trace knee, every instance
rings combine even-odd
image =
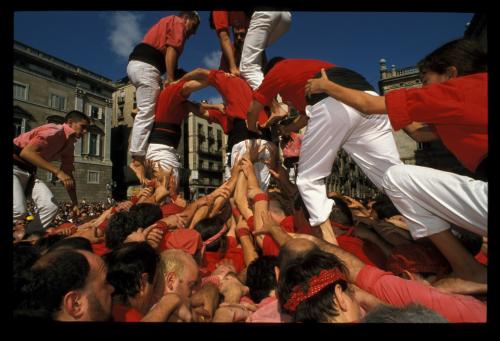
[[[47,215],[54,215],[56,214],[58,210],[58,206],[56,201],[52,197],[52,200],[45,202],[41,208]]]
[[[382,179],[382,186],[384,190],[389,190],[393,189],[396,184],[400,183],[400,181],[406,177],[407,177],[408,171],[408,166],[407,166],[403,164],[401,165],[396,165],[392,166],[386,170]]]

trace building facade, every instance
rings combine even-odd
[[[44,124],[51,123],[62,124],[67,113],[72,110],[78,110],[83,112],[93,119],[88,133],[75,144],[75,170],[73,174],[75,179],[78,199],[89,201],[105,201],[110,194],[109,187],[112,181],[112,165],[110,155],[111,131],[112,95],[115,89],[111,80],[80,67],[57,58],[15,40],[14,44],[13,87],[13,107],[14,137]],[[38,169],[37,176],[46,183],[53,193],[58,201],[70,201],[66,191],[51,173]]]
[[[218,124],[210,124],[205,120],[190,113],[181,126],[181,139],[177,151],[182,167],[180,171],[180,190],[186,198],[192,199],[205,194],[209,193],[222,184],[227,138]],[[124,199],[127,195],[127,187],[138,184],[137,179],[128,166],[132,160],[128,151],[130,135],[133,124],[133,118],[132,111],[136,108],[135,95],[135,88],[126,77],[117,83],[117,89],[113,95],[112,136],[112,143],[111,158],[113,162],[113,178],[116,183],[113,193],[115,199]]]

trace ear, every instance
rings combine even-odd
[[[348,308],[347,303],[344,297],[344,295],[346,295],[342,289],[341,285],[340,284],[336,284],[335,286],[334,293],[334,302],[335,300],[339,309],[345,312]]]
[[[278,282],[280,274],[280,269],[276,266],[275,265],[274,270],[277,283]]]
[[[455,66],[451,66],[446,69],[446,75],[450,78],[448,79],[456,78],[458,75],[458,71],[456,67]]]
[[[77,291],[69,291],[63,298],[62,306],[65,313],[69,315],[76,320],[79,320],[84,314],[85,309],[84,308],[84,304],[85,304],[83,296],[81,292]]]
[[[170,291],[174,291],[177,286],[176,284],[178,280],[176,274],[173,272],[168,272],[165,276],[165,289],[167,289]]]

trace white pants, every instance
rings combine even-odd
[[[165,145],[166,144],[151,143],[148,147],[145,159],[160,163],[159,164],[163,170],[172,169],[172,174],[175,178],[179,185],[179,173],[178,169],[181,167],[180,160],[176,149],[171,146]]]
[[[396,207],[406,219],[413,239],[421,238],[441,232],[450,228],[451,223],[482,236],[487,236],[488,188],[488,183],[452,173],[425,167],[410,165],[392,166],[386,173],[383,179],[383,188]]]
[[[147,150],[148,140],[154,121],[155,109],[160,90],[161,75],[159,70],[150,64],[135,60],[131,60],[128,64],[127,69],[127,73],[130,80],[136,89],[136,99],[137,107],[139,111],[135,117],[131,134],[130,151],[131,155],[145,156]]]
[[[240,71],[241,75],[247,82],[253,90],[259,87],[263,79],[262,62],[262,56],[265,49],[273,43],[289,29],[291,22],[291,12],[267,11],[256,11],[252,16],[248,30],[243,45],[240,64]]]
[[[273,143],[266,140],[258,139],[254,140],[245,140],[238,143],[233,146],[231,154],[231,164],[233,168],[238,158],[242,157],[247,151],[247,143],[257,143],[260,147]],[[271,175],[268,168],[266,164],[262,162],[255,162],[253,166],[257,180],[262,191],[266,191],[269,184]],[[271,156],[267,149],[263,149],[259,154],[259,159],[267,159]]]
[[[45,228],[50,224],[56,215],[58,210],[58,206],[53,194],[44,182],[38,179],[35,179],[32,193],[32,197],[37,211],[34,221],[42,226],[32,228],[35,230]],[[13,220],[14,222],[19,219],[23,219],[27,212],[26,203],[25,190],[30,176],[28,172],[22,170],[15,166],[13,166]]]
[[[344,149],[378,189],[382,187],[382,178],[387,169],[394,165],[402,164],[387,115],[364,115],[352,108],[328,96],[314,105],[306,107],[306,113],[309,118],[308,124],[302,142],[299,160],[297,183],[301,195],[310,215],[310,225],[317,226],[329,218],[334,201],[327,198],[326,193],[325,177],[330,175],[333,163],[340,148]],[[365,91],[370,94],[377,95],[374,91]]]

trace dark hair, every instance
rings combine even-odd
[[[129,222],[129,213],[121,211],[114,214],[109,220],[108,226],[105,231],[105,246],[110,249],[114,249],[120,246],[129,234],[133,232],[137,229],[134,225]]]
[[[219,232],[223,227],[225,222],[219,216],[216,217],[205,219],[196,224],[194,228],[196,230],[199,232],[203,241],[207,240],[211,237]],[[226,247],[226,235],[224,234],[218,239],[206,246],[206,251],[215,252],[224,252]]]
[[[343,225],[349,226],[353,226],[353,222],[352,213],[347,204],[340,198],[336,197],[337,198],[334,198],[335,203],[332,208],[330,215],[330,219],[334,221]]]
[[[159,256],[151,246],[146,242],[132,242],[123,245],[109,253],[105,254],[103,258],[108,267],[107,280],[115,289],[114,294],[121,298],[124,303],[129,303],[128,300],[133,297],[139,292],[141,284],[141,275],[145,272],[148,276],[148,282],[153,284],[159,260]]]
[[[383,219],[389,218],[395,215],[400,215],[400,213],[390,199],[386,199],[386,200],[377,201],[372,205],[372,209],[377,213],[378,219],[382,220]]]
[[[249,293],[251,298],[255,303],[259,303],[263,299],[269,296],[270,292],[277,287],[277,281],[275,276],[274,267],[278,265],[277,257],[273,256],[261,256],[250,263],[247,268],[246,284],[249,288]]]
[[[195,34],[199,26],[200,22],[200,18],[197,12],[195,11],[182,11],[177,15],[191,20],[194,22],[193,34]]]
[[[209,26],[211,29],[215,29],[215,25],[213,15],[213,11],[210,11],[209,18]]]
[[[90,266],[85,256],[79,252],[71,249],[61,249],[46,254],[39,259],[25,275],[24,284],[20,290],[21,298],[19,305],[15,307],[14,318],[19,319],[29,319],[34,318],[53,319],[60,310],[64,296],[70,291],[84,288],[90,271]]]
[[[182,68],[176,68],[174,72],[174,79],[177,80],[183,77],[187,72],[187,71]]]
[[[268,61],[265,65],[263,69],[263,74],[265,75],[278,63],[284,60],[285,60],[285,58],[280,56],[276,57],[274,57]]]
[[[435,311],[421,305],[415,304],[411,304],[403,307],[398,307],[386,305],[381,305],[368,313],[361,321],[364,323],[448,323],[448,321]]]
[[[78,250],[83,250],[91,252],[93,252],[93,250],[90,242],[87,238],[81,237],[71,237],[69,238],[65,238],[56,242],[49,248],[47,252],[51,252],[57,249],[67,248],[72,249]]]
[[[79,122],[84,120],[88,122],[90,125],[90,118],[86,115],[80,111],[74,110],[69,112],[68,112],[65,117],[65,122],[67,123],[70,119],[74,121]]]
[[[163,216],[160,206],[155,204],[147,203],[140,203],[131,207],[129,211],[129,219],[132,224],[135,225],[135,230],[139,228],[145,228],[151,225],[164,217]]]
[[[299,192],[297,192],[294,201],[294,210],[299,211],[297,210],[302,210],[306,219],[309,220],[310,216],[310,215],[301,196]]]
[[[315,248],[301,256],[290,262],[285,269],[280,269],[280,274],[278,284],[277,296],[281,307],[286,311],[283,305],[287,302],[296,286],[300,286],[304,291],[308,290],[308,284],[312,277],[318,275],[323,270],[338,268],[342,273],[347,274],[347,269],[343,263],[334,255]],[[323,288],[315,295],[298,304],[296,312],[290,312],[293,316],[295,322],[328,322],[330,316],[337,316],[338,312],[333,303],[334,289],[337,284],[340,284],[344,292],[347,288],[347,282],[340,279]]]
[[[34,246],[35,248],[39,254],[43,254],[53,245],[59,241],[65,238],[65,236],[58,234],[52,234],[50,235],[44,236],[40,238],[35,242]]]
[[[461,38],[447,43],[435,50],[418,62],[417,66],[418,66],[420,73],[424,73],[428,71],[432,71],[443,75],[448,67],[455,66],[459,76],[463,76],[487,71],[487,55],[486,53],[479,43],[474,40],[465,38]]]

